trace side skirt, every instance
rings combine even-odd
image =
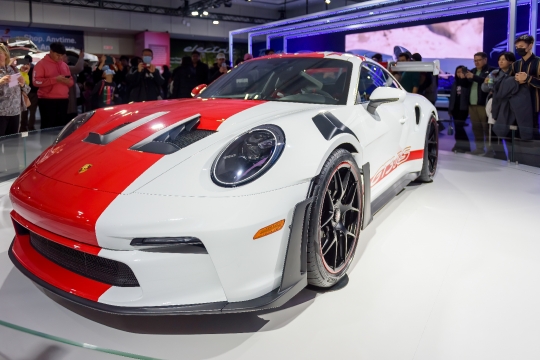
[[[396,182],[382,194],[376,199],[371,203],[371,208],[372,214],[375,214],[381,209],[389,202],[400,192],[411,182],[415,180],[421,174],[418,172],[414,172],[406,174]]]

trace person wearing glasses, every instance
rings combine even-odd
[[[474,60],[475,68],[468,71],[465,76],[471,85],[469,97],[469,113],[475,140],[476,148],[471,154],[478,155],[484,155],[485,153],[486,142],[488,135],[488,117],[485,110],[487,96],[488,94],[482,91],[481,87],[485,80],[485,79],[493,69],[488,66],[487,62],[488,58],[486,53],[482,52],[479,52],[474,55]]]
[[[515,76],[515,80],[521,84],[524,84],[528,86],[531,96],[533,115],[533,136],[537,139],[539,138],[538,129],[539,129],[538,118],[540,110],[540,58],[533,53],[534,45],[534,37],[530,35],[522,35],[517,38],[515,42],[516,52],[521,58],[521,59],[513,63],[511,75]]]

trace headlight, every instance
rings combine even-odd
[[[69,122],[62,130],[59,134],[55,141],[55,145],[61,141],[70,135],[85,123],[94,115],[95,111],[91,111],[79,115]]]
[[[268,171],[280,157],[285,145],[285,136],[281,128],[275,125],[264,125],[255,128],[239,136],[226,146],[224,150],[220,153],[214,162],[212,168],[212,179],[218,185],[226,187],[230,187],[239,186],[250,182],[258,178]]]

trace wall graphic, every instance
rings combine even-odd
[[[384,61],[395,60],[398,54],[407,50],[413,53],[419,52],[426,62],[438,58],[441,62],[441,67],[444,71],[453,73],[456,66],[461,64],[468,65],[475,54],[483,49],[484,17],[461,20],[393,29],[345,35],[345,51],[370,57],[376,53],[382,53]]]
[[[170,43],[171,45],[171,68],[179,66],[181,62],[182,57],[187,56],[191,56],[192,51],[196,50],[201,53],[201,61],[211,66],[212,64],[216,62],[216,57],[218,53],[223,52],[228,60],[229,56],[229,47],[227,42],[198,41],[194,40],[175,39],[171,39]],[[241,58],[247,53],[247,44],[235,43],[234,46],[234,59]]]
[[[32,40],[35,43],[39,50],[45,51],[49,51],[49,47],[50,43],[57,42],[63,43],[67,49],[80,49],[84,48],[84,37],[82,31],[68,31],[40,28],[29,28],[5,26],[0,26],[0,41],[5,42],[9,40],[12,41],[17,38],[24,38]]]

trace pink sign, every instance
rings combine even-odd
[[[153,59],[152,64],[153,64],[159,67],[166,65],[170,66],[170,37],[169,33],[161,32],[144,32],[136,35],[135,40],[135,49],[138,55],[142,56],[143,49],[147,48],[153,50]]]

